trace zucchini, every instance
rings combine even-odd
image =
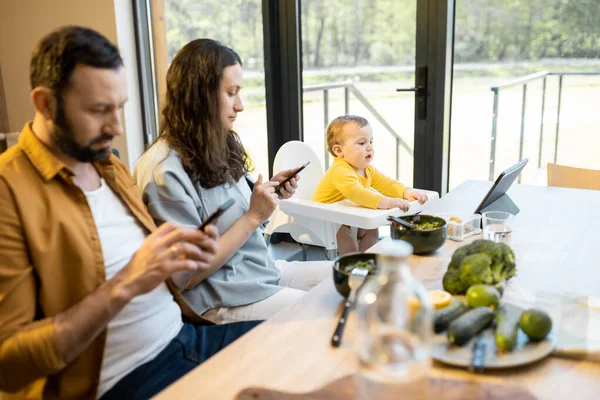
[[[447,329],[451,322],[467,311],[467,306],[463,302],[459,300],[453,299],[449,305],[445,307],[435,311],[434,316],[434,330],[437,335]]]
[[[510,352],[517,345],[517,339],[520,315],[520,312],[514,311],[505,306],[500,306],[495,312],[496,331],[495,332],[495,340],[498,353]]]
[[[488,327],[494,318],[494,313],[489,307],[477,307],[466,312],[452,322],[448,329],[447,336],[450,343],[459,346],[463,346],[481,331]]]

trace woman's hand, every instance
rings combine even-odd
[[[255,222],[257,226],[265,222],[271,215],[277,206],[279,201],[278,195],[275,192],[275,187],[280,183],[276,181],[272,181],[262,182],[262,173],[259,177],[254,186],[250,200],[250,205],[248,213]]]
[[[298,187],[298,182],[300,177],[297,173],[290,181],[286,183],[284,187],[278,192],[279,199],[287,199],[293,196],[297,187]],[[295,172],[298,168],[288,169],[290,170],[281,171],[272,178],[271,181],[276,181],[280,184],[282,182]]]
[[[404,193],[404,198],[410,202],[411,201],[417,200],[420,204],[424,204],[427,200],[428,199],[427,195],[420,192],[416,190],[411,188],[412,189],[406,189]]]

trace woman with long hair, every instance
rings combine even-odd
[[[221,235],[218,251],[208,271],[188,277],[173,277],[183,289],[183,295],[194,311],[217,323],[268,318],[282,308],[299,300],[307,290],[313,287],[330,273],[327,262],[276,262],[270,257],[262,232],[262,225],[270,216],[281,198],[290,198],[298,184],[298,176],[293,177],[278,194],[274,188],[294,171],[283,171],[264,183],[261,174],[253,184],[247,173],[251,170],[251,161],[233,127],[237,114],[244,109],[240,96],[243,80],[242,60],[235,51],[211,39],[197,39],[184,46],[173,60],[167,74],[167,89],[158,139],[135,165],[134,176],[143,194],[143,199],[157,224],[169,221],[188,226],[199,226],[203,220],[227,200],[232,199],[236,202],[218,219],[217,226]]]

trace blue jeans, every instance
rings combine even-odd
[[[176,337],[169,343],[165,349],[152,360],[138,367],[119,381],[116,385],[103,395],[101,400],[124,399],[147,399],[153,396],[212,356],[242,335],[260,323],[262,321],[246,321],[222,325],[200,326],[186,323]]]

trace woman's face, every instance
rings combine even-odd
[[[243,84],[243,72],[242,68],[238,63],[224,68],[220,84],[219,95],[219,106],[221,122],[226,131],[232,130],[234,122],[236,119],[238,113],[244,110],[240,95],[240,91]]]

